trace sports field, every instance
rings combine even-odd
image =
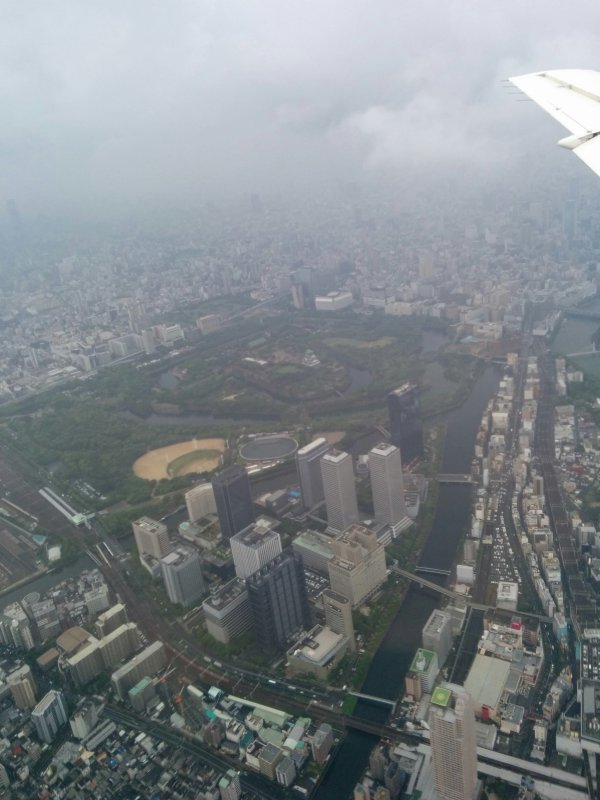
[[[148,480],[159,480],[165,478],[169,478],[194,472],[202,472],[214,470],[220,464],[220,455],[224,450],[226,440],[219,438],[193,439],[150,451],[136,460],[133,466],[133,470],[136,476]]]

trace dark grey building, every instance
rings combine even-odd
[[[311,624],[310,612],[304,574],[302,558],[296,554],[289,553],[279,555],[248,578],[246,582],[258,642],[265,649],[284,650],[289,638],[301,628],[308,628]]]
[[[418,387],[412,384],[407,383],[387,395],[387,399],[390,422],[390,436],[392,444],[400,449],[403,464],[407,464],[423,454],[423,431]]]
[[[255,515],[251,492],[249,477],[243,466],[235,465],[226,469],[214,476],[212,484],[219,521],[223,538],[227,541],[234,535],[255,522]]]

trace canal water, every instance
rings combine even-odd
[[[374,657],[362,688],[365,693],[395,699],[400,694],[406,672],[416,649],[421,645],[421,630],[432,610],[439,606],[439,598],[417,589],[410,589],[380,646]],[[501,372],[489,366],[478,378],[468,399],[460,407],[447,414],[447,431],[441,472],[454,473],[470,472],[475,440],[483,411],[497,388]],[[471,487],[467,485],[445,485],[439,487],[438,502],[430,536],[421,555],[420,563],[434,568],[449,569],[453,566],[458,548],[470,519],[471,501]],[[348,798],[366,766],[369,753],[375,742],[374,737],[355,731],[350,731],[316,794],[316,800],[328,800],[333,797]],[[362,701],[357,704],[356,715],[369,720],[382,721],[387,713],[380,707]]]
[[[58,571],[43,575],[15,589],[8,591],[0,596],[0,609],[4,608],[8,605],[14,602],[19,601],[26,595],[31,592],[37,592],[42,594],[66,579],[78,576],[85,570],[95,569],[95,565],[90,558],[84,555],[72,564]]]

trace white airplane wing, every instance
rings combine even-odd
[[[600,72],[592,70],[575,70],[557,70],[528,74],[510,78],[511,82],[570,131],[571,135],[560,140],[557,144],[571,150],[598,175],[600,174]]]

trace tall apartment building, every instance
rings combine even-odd
[[[477,783],[477,766],[475,720],[472,698],[462,687],[449,684],[445,684],[436,688],[432,696],[430,720],[432,761],[434,784],[437,795],[442,800],[473,800]]]
[[[28,616],[19,602],[15,602],[5,607],[0,618],[0,641],[4,644],[26,651],[34,647],[35,643],[31,624]]]
[[[79,687],[84,686],[98,676],[104,668],[102,657],[98,646],[100,642],[94,637],[90,636],[86,643],[72,655],[66,659],[65,663],[69,674],[74,684]]]
[[[127,615],[125,607],[121,602],[113,606],[103,613],[99,615],[95,622],[95,626],[98,636],[102,637],[106,636],[123,624],[127,622]]]
[[[138,628],[135,623],[130,622],[122,625],[100,640],[98,647],[104,668],[109,668],[113,667],[125,658],[129,657],[138,649],[140,642],[140,637]]]
[[[384,545],[378,541],[376,532],[355,523],[344,532],[342,536],[334,540],[333,545],[335,555],[328,566],[331,590],[349,599],[353,607],[357,607],[376,589],[383,584],[387,577]]]
[[[234,535],[255,522],[255,515],[249,478],[245,468],[239,465],[234,465],[215,475],[212,481],[212,487],[214,492],[216,507],[223,539],[228,542]]]
[[[145,555],[149,555],[158,560],[159,560],[169,553],[171,546],[166,525],[160,522],[145,516],[131,523],[137,548],[140,556]]]
[[[352,458],[350,454],[335,449],[321,457],[320,464],[326,506],[328,525],[331,530],[342,531],[359,520]]]
[[[47,743],[51,743],[54,739],[59,729],[68,721],[66,704],[62,692],[53,690],[50,690],[35,707],[31,715],[31,720],[38,736],[41,740]]]
[[[211,591],[210,597],[203,602],[202,606],[208,633],[218,641],[227,644],[232,640],[249,632],[253,627],[253,617],[245,582],[238,579],[235,579]]]
[[[184,607],[188,607],[199,601],[205,591],[205,585],[202,573],[200,557],[197,551],[189,547],[179,546],[161,560],[161,569],[166,591],[171,602],[180,604]]]
[[[390,423],[390,436],[392,444],[400,448],[402,459],[406,465],[423,454],[423,434],[420,408],[419,391],[418,387],[412,384],[407,383],[388,394],[387,400]]]
[[[146,676],[151,677],[165,667],[167,661],[165,645],[159,641],[155,641],[112,674],[111,681],[118,698],[124,700],[130,688],[136,685],[141,678]]]
[[[326,589],[322,595],[325,617],[325,622],[326,626],[336,633],[343,635],[348,641],[348,647],[353,653],[356,649],[356,641],[352,615],[352,605],[349,599],[335,592],[331,589]]]
[[[231,538],[230,543],[236,574],[240,579],[245,579],[255,572],[282,552],[280,535],[271,528],[257,525],[252,525]]]
[[[375,519],[392,527],[395,536],[408,521],[405,507],[401,457],[399,448],[384,441],[371,449],[369,456],[369,468]]]
[[[248,578],[246,584],[253,616],[256,636],[259,643],[267,650],[273,649],[280,650],[285,649],[287,641],[298,629],[310,627],[311,621],[302,560],[298,555],[288,553],[279,555]]]
[[[304,508],[311,509],[323,501],[324,497],[323,481],[321,476],[320,459],[330,451],[331,447],[324,437],[319,437],[297,451],[296,456],[296,464]]]
[[[194,522],[208,515],[217,513],[217,509],[213,487],[210,483],[202,483],[185,493],[185,501],[187,509],[189,521]]]
[[[233,769],[228,769],[219,781],[218,786],[220,794],[221,800],[240,800],[241,796],[241,785],[239,772]]]
[[[7,675],[7,682],[11,692],[14,701],[17,708],[22,709],[33,708],[36,703],[36,685],[30,667],[25,665]]]

